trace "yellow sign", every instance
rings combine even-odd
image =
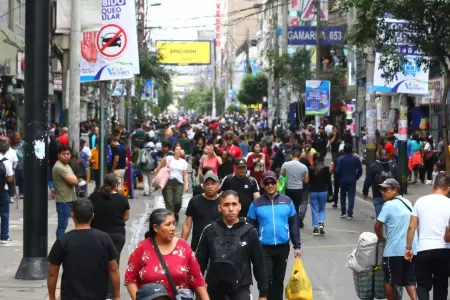
[[[156,41],[156,47],[159,52],[161,56],[159,62],[160,64],[169,65],[206,65],[211,63],[211,43],[208,41]]]

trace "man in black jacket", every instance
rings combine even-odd
[[[363,192],[364,199],[367,200],[368,198],[369,188],[372,187],[373,204],[375,209],[376,215],[378,217],[381,211],[382,207],[385,202],[381,193],[380,187],[379,185],[387,178],[393,178],[399,181],[397,169],[397,165],[393,161],[388,158],[388,154],[387,150],[383,149],[380,152],[380,158],[374,162],[370,166],[370,173],[366,175],[364,183]]]
[[[266,300],[267,295],[268,283],[264,261],[263,252],[259,239],[257,230],[251,225],[246,223],[245,219],[238,217],[241,206],[238,195],[235,191],[229,190],[222,193],[220,199],[219,210],[223,217],[205,227],[201,236],[197,250],[196,255],[203,275],[207,269],[206,280],[210,299],[219,300],[247,300],[251,298],[250,285],[252,285],[252,264],[253,266],[253,273],[258,285],[259,295],[259,300]]]

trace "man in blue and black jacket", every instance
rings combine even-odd
[[[269,283],[269,287],[267,295],[267,300],[283,300],[284,281],[289,253],[289,239],[292,242],[296,258],[301,255],[300,231],[297,214],[292,200],[287,196],[277,193],[276,188],[278,182],[276,174],[272,171],[266,171],[262,176],[262,186],[265,191],[264,195],[254,200],[249,209],[247,221],[256,227],[258,230],[260,240],[264,253],[264,259]]]

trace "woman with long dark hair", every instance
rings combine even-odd
[[[324,235],[325,233],[324,227],[325,219],[325,208],[327,199],[333,195],[332,190],[331,175],[330,168],[324,165],[324,160],[319,153],[313,154],[313,163],[310,169],[309,176],[309,192],[313,230],[313,235]]]
[[[95,191],[88,197],[92,202],[94,206],[94,217],[91,224],[91,227],[107,233],[111,238],[118,254],[117,259],[118,265],[120,260],[120,255],[125,243],[126,237],[125,223],[129,218],[129,214],[130,206],[127,198],[118,192],[119,186],[117,178],[114,174],[109,174],[105,176],[103,184],[98,191]],[[110,283],[108,294],[112,297],[112,287]]]
[[[173,291],[168,279],[165,271],[158,257],[157,251],[159,250],[165,262],[176,287],[180,289],[190,289],[195,291],[196,299],[203,300],[209,300],[204,279],[201,273],[199,265],[192,250],[187,242],[175,236],[175,218],[174,213],[165,209],[156,209],[151,214],[149,220],[149,230],[145,235],[145,239],[138,243],[137,247],[130,256],[126,270],[125,277],[125,284],[132,299],[135,300],[137,291],[142,285],[150,283],[158,283],[163,285],[168,292],[169,296],[175,299],[176,291]]]

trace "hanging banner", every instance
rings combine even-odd
[[[416,60],[418,56],[409,55],[405,56],[407,62],[402,66],[402,70],[394,75],[394,77],[391,82],[386,82],[386,77],[384,72],[380,65],[381,53],[376,53],[375,69],[374,74],[374,86],[373,88],[375,92],[388,93],[394,93],[415,94],[424,95],[428,94],[429,70],[421,66],[417,65]]]
[[[302,0],[291,0],[289,3],[289,10],[298,11],[300,11],[301,7],[300,2]]]
[[[144,87],[142,88],[141,99],[142,100],[149,100],[153,99],[153,81],[151,80],[147,80],[145,83]]]
[[[84,32],[82,36],[81,46],[80,81],[85,82],[106,80],[127,79],[133,78],[135,74],[139,74],[139,57],[137,37],[137,31],[135,1],[119,0],[103,0],[102,13],[102,19],[103,23],[101,29],[97,32]]]
[[[329,116],[330,112],[330,81],[310,80],[306,80],[305,99],[305,115],[318,115]]]
[[[103,26],[102,19],[102,2],[106,2],[99,0],[78,0],[81,1],[81,10],[82,14],[81,23],[81,30],[84,32],[94,32],[99,30]],[[72,2],[77,0],[57,0],[56,11],[56,34],[70,34],[71,27],[71,23],[72,9],[71,11]],[[115,2],[120,2],[120,0],[115,0]]]

